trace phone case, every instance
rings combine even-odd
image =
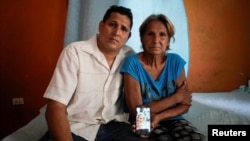
[[[150,132],[150,107],[146,106],[137,106],[136,109],[137,114],[136,115],[136,133],[139,134],[149,134]]]

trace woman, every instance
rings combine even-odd
[[[130,114],[130,120],[133,124],[135,122],[136,108],[137,105],[145,105],[151,107],[151,136],[141,135],[139,136],[145,138],[150,137],[159,140],[176,140],[189,138],[189,140],[204,140],[204,136],[199,133],[196,128],[192,126],[189,122],[181,116],[186,113],[191,105],[191,93],[188,88],[185,73],[184,66],[186,63],[179,55],[172,53],[166,53],[170,48],[170,42],[174,37],[175,30],[174,26],[166,16],[162,14],[157,15],[153,14],[148,17],[142,24],[139,29],[140,33],[140,38],[143,48],[143,52],[132,55],[126,58],[122,66],[121,71],[124,77],[125,98]]]

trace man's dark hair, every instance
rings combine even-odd
[[[125,15],[130,19],[131,23],[130,26],[130,30],[132,29],[133,21],[133,17],[132,13],[130,9],[122,6],[112,5],[106,12],[103,18],[103,22],[104,22],[110,17],[111,13],[117,12],[118,13],[123,14],[121,15]]]

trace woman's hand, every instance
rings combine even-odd
[[[149,138],[149,135],[145,134],[139,134],[139,137],[142,138]],[[134,124],[136,123],[132,124],[132,130],[136,135],[136,124]],[[137,133],[137,135],[138,135],[138,134]]]
[[[158,126],[158,125],[160,121],[159,116],[158,118],[157,114],[152,114],[151,112],[151,131]]]

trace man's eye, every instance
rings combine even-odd
[[[115,27],[117,25],[114,23],[110,23],[110,25],[109,23],[110,27]]]
[[[151,36],[155,34],[152,32],[147,32],[146,35]]]

